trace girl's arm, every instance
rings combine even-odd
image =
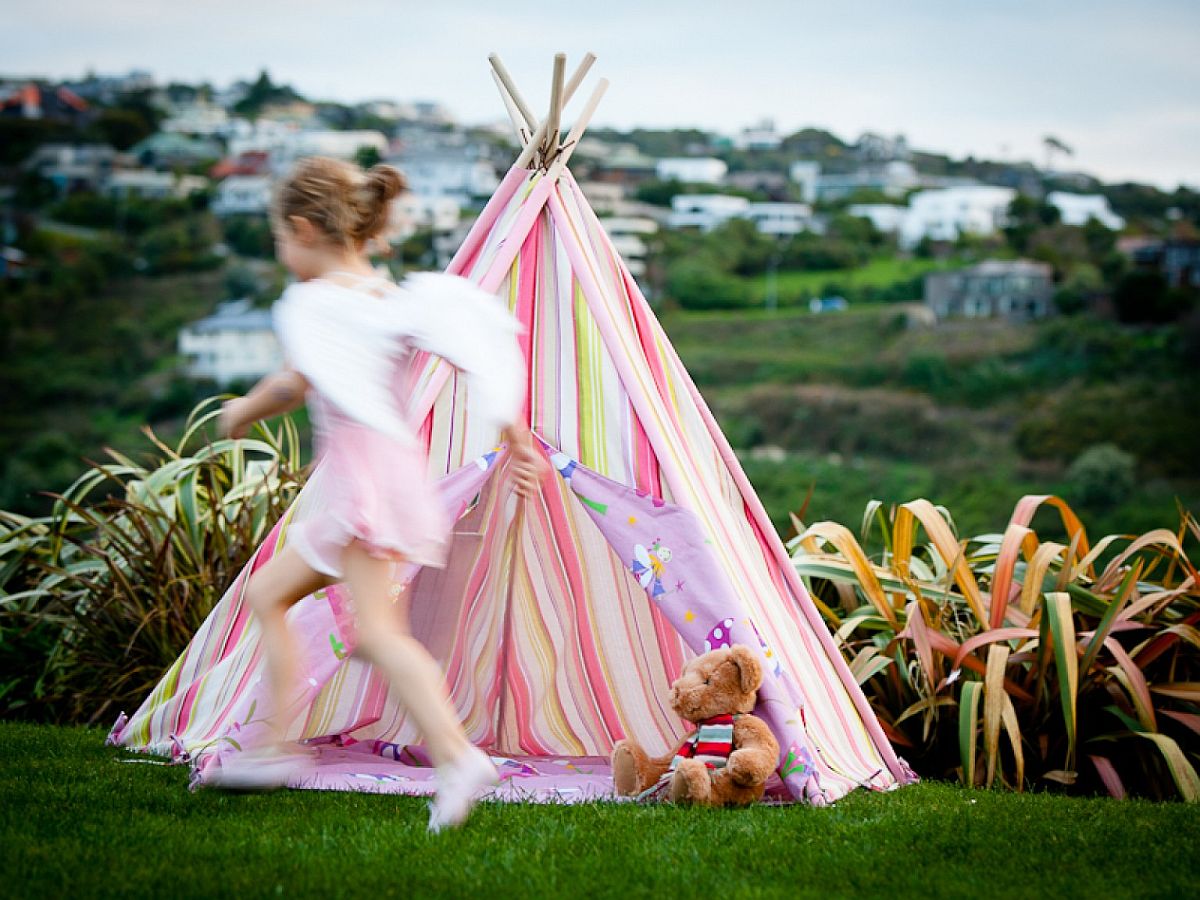
[[[219,424],[221,434],[234,438],[244,437],[250,425],[259,420],[289,412],[300,407],[303,403],[308,384],[304,377],[291,368],[263,377],[246,396],[226,401],[222,408]]]

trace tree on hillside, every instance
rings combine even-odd
[[[245,96],[235,105],[234,110],[239,114],[251,118],[255,118],[265,106],[275,103],[285,103],[305,99],[290,86],[284,85],[277,85],[272,82],[268,72],[264,69],[260,73],[255,82],[251,84]]]

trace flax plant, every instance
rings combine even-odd
[[[145,465],[111,449],[106,451],[112,462],[96,463],[59,496],[49,516],[32,519],[0,511],[0,696],[0,714],[50,720],[96,722],[121,707],[134,708],[178,656],[226,588],[294,498],[300,486],[300,444],[294,423],[283,418],[274,430],[260,424],[248,440],[212,440],[214,419],[219,413],[219,397],[195,407],[176,446],[167,446],[147,427],[151,459]]]
[[[1021,498],[1004,533],[958,539],[950,512],[921,498],[889,509],[877,500],[867,505],[858,537],[839,523],[796,524],[798,534],[788,544],[795,567],[809,585],[845,656],[889,734],[918,770],[937,777],[954,774],[967,785],[1002,786],[1019,791],[1034,786],[1200,801],[1200,578],[1184,551],[1184,540],[1200,538],[1200,524],[1183,509],[1178,531],[1159,529],[1140,535],[1108,535],[1092,545],[1079,518],[1063,500],[1046,494]],[[1046,505],[1058,511],[1065,539],[1044,541],[1031,526],[1035,512]]]

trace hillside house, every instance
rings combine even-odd
[[[221,304],[214,314],[184,327],[178,335],[178,351],[187,358],[186,372],[191,378],[211,380],[223,387],[237,381],[253,381],[280,368],[283,362],[282,354],[273,330],[270,310],[252,308],[246,299]]]
[[[924,300],[938,321],[950,318],[1001,318],[1017,321],[1044,318],[1053,312],[1052,302],[1053,290],[1051,265],[1025,260],[988,260],[966,269],[928,274],[924,280]]]

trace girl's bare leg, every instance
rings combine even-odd
[[[357,542],[352,542],[343,553],[343,571],[351,592],[356,613],[359,652],[385,675],[391,688],[412,717],[426,743],[433,764],[440,767],[460,758],[470,747],[446,692],[443,672],[422,644],[410,635],[408,620],[408,597],[407,590],[394,604],[389,593],[393,563],[372,556]]]
[[[281,552],[252,574],[245,590],[244,599],[257,618],[261,628],[267,678],[272,703],[270,724],[275,745],[283,743],[288,728],[298,709],[293,707],[301,675],[298,669],[295,641],[285,622],[286,611],[301,599],[328,584],[329,579],[309,566],[292,547],[285,547]]]
[[[408,595],[394,605],[388,597],[392,564],[372,557],[356,541],[343,553],[343,568],[356,607],[359,650],[386,675],[390,685],[415,722],[426,743],[438,775],[438,791],[431,808],[429,830],[435,832],[461,824],[469,814],[478,791],[497,782],[498,774],[489,757],[469,744],[448,698],[442,671],[423,645],[411,636],[408,623]]]

